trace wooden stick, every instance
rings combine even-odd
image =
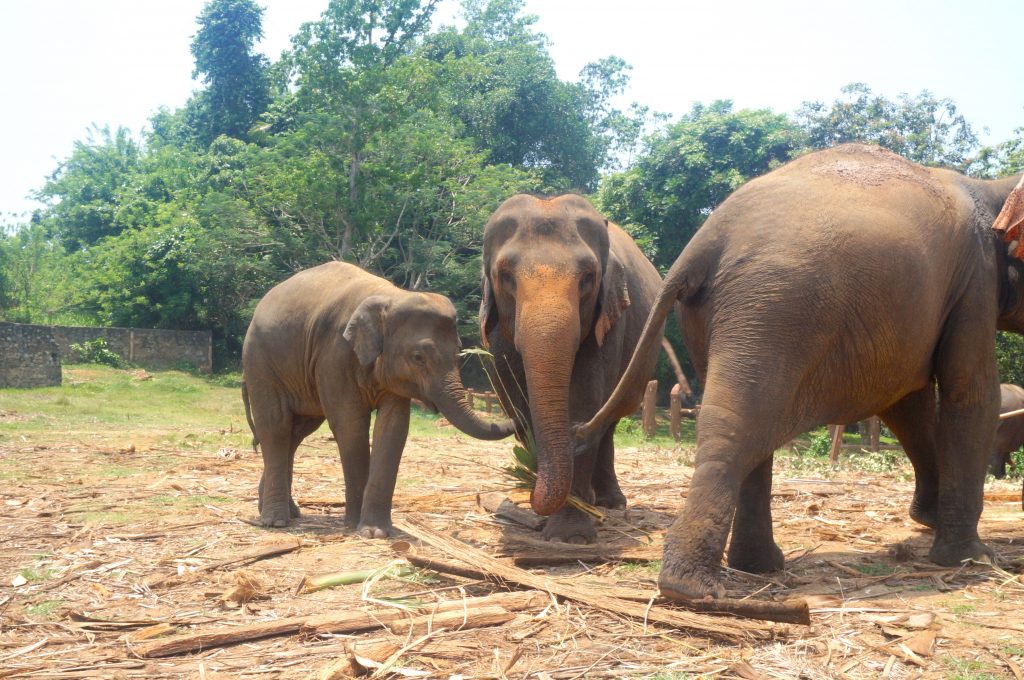
[[[414,617],[404,610],[392,609],[372,612],[362,611],[340,612],[335,614],[292,617],[245,626],[225,628],[181,636],[173,639],[155,642],[137,649],[134,653],[141,658],[158,658],[206,650],[276,636],[300,633],[312,634],[335,633],[351,633],[382,628],[409,619],[424,621],[429,617],[425,614]],[[461,613],[493,606],[501,607],[504,611],[512,612],[541,607],[550,599],[544,592],[527,592],[498,593],[484,597],[445,601],[437,603],[431,611],[432,616],[449,612]]]
[[[202,565],[193,570],[180,575],[176,573],[150,576],[144,579],[145,586],[151,589],[174,581],[189,574],[214,570],[222,567],[240,563],[260,560],[285,554],[299,549],[302,545],[302,540],[296,538],[288,542],[263,545],[244,552],[230,558]]]
[[[766,635],[767,630],[751,622],[719,619],[657,606],[648,607],[642,604],[587,591],[577,584],[572,585],[556,582],[505,563],[479,550],[437,532],[425,525],[410,518],[394,520],[395,527],[477,568],[485,569],[489,579],[500,582],[506,582],[550,592],[555,595],[600,609],[617,613],[641,621],[653,621],[734,641],[744,637]]]
[[[1024,409],[1018,409],[1012,411],[1000,414],[999,419],[1002,420],[1023,415],[1024,415]]]
[[[694,600],[661,586],[660,591],[665,600],[678,603],[692,611],[716,614],[731,614],[746,618],[810,626],[809,604],[803,599],[792,599],[781,602],[746,600],[738,600],[726,598]]]

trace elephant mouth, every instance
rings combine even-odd
[[[427,399],[420,399],[421,403],[426,410],[433,414],[439,414],[439,408],[431,401]]]

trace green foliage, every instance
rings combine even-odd
[[[190,136],[203,148],[221,135],[242,139],[270,103],[268,64],[264,56],[254,52],[255,43],[263,37],[262,24],[263,9],[251,0],[208,0],[197,20],[199,28],[191,43],[191,52],[195,60],[194,78],[201,78],[206,88],[193,96],[186,108],[185,119]]]
[[[827,428],[822,428],[812,435],[810,445],[806,450],[806,453],[816,458],[828,458],[831,452],[832,442],[832,438]]]
[[[76,360],[81,363],[98,364],[119,368],[123,367],[125,363],[121,356],[109,349],[105,338],[100,337],[93,340],[86,341],[80,344],[75,343],[70,345],[70,349],[75,353]]]
[[[999,331],[996,338],[996,359],[1001,383],[1024,384],[1024,336],[1014,333]]]
[[[1006,478],[1013,480],[1024,479],[1024,446],[1010,454],[1009,464],[1006,471]]]
[[[646,138],[636,162],[626,171],[609,175],[602,181],[598,196],[600,208],[615,221],[652,234],[657,251],[655,262],[660,268],[668,268],[713,210],[731,193],[750,178],[764,173],[784,162],[803,145],[803,134],[787,117],[767,110],[743,110],[734,112],[731,101],[716,101],[709,105],[697,104],[680,121]]]
[[[878,144],[918,163],[951,167],[966,173],[977,158],[971,154],[979,149],[979,141],[972,127],[958,111],[954,102],[948,98],[938,99],[926,89],[915,96],[903,93],[894,101],[873,93],[864,83],[852,83],[842,88],[842,96],[830,105],[819,102],[805,102],[795,116],[806,132],[809,145],[814,148],[826,148],[846,142],[862,142]]]

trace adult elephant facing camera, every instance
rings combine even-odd
[[[544,529],[545,539],[587,543],[597,535],[591,518],[564,503],[570,491],[582,499],[612,508],[626,505],[614,472],[614,422],[609,422],[589,447],[575,453],[570,424],[590,418],[611,393],[627,365],[661,280],[657,271],[626,233],[600,215],[586,199],[571,194],[548,199],[521,194],[507,199],[489,219],[484,229],[481,335],[495,357],[498,393],[508,413],[513,414],[521,440],[532,434],[537,449],[538,477],[531,499],[532,508],[540,515],[552,515]],[[641,357],[633,381],[623,387],[626,401],[636,409],[660,351],[657,344]]]
[[[1024,221],[1024,200],[1013,202],[1015,179],[978,181],[948,170],[922,167],[878,147],[847,145],[804,156],[739,188],[716,209],[679,256],[668,273],[622,386],[592,421],[576,430],[583,440],[600,434],[604,422],[619,413],[635,372],[642,373],[645,352],[657,343],[663,321],[676,303],[685,342],[704,385],[695,466],[684,508],[666,536],[659,586],[664,593],[689,598],[721,595],[720,562],[730,528],[729,566],[757,573],[782,568],[785,559],[773,539],[770,503],[773,451],[792,437],[823,423],[851,423],[878,413],[902,443],[914,467],[916,482],[910,517],[936,530],[929,559],[946,566],[993,555],[976,533],[983,502],[984,477],[998,418],[999,386],[995,356],[995,330],[1024,331],[1024,300],[1016,228]],[[1012,256],[991,226],[1009,226]]]
[[[411,399],[417,399],[443,414],[456,428],[477,439],[499,439],[513,433],[511,422],[491,423],[480,419],[468,405],[456,362],[459,348],[455,309],[448,298],[434,293],[406,291],[355,266],[334,261],[299,273],[270,290],[258,304],[244,342],[242,395],[254,441],[261,445],[264,468],[259,487],[260,522],[265,526],[282,527],[300,513],[291,495],[294,454],[301,441],[327,420],[337,442],[345,480],[345,522],[367,538],[386,537],[391,530],[391,506],[398,468],[408,432]],[[374,409],[372,453],[369,432]]]

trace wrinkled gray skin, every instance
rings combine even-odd
[[[1011,454],[1024,444],[1024,415],[1000,420],[997,428],[992,456],[990,462],[990,471],[997,479],[1005,477],[1007,464]],[[1024,389],[1016,385],[1010,384],[1000,384],[1000,413],[1004,413],[1024,409]]]
[[[947,170],[921,167],[878,147],[847,145],[803,156],[741,187],[713,212],[670,269],[636,351],[641,358],[659,341],[661,324],[677,302],[684,340],[705,388],[698,421],[695,469],[683,510],[667,534],[659,583],[663,592],[688,599],[722,595],[720,562],[731,527],[728,564],[749,573],[781,569],[785,559],[773,539],[770,500],[773,452],[792,437],[823,423],[851,423],[878,413],[906,449],[917,477],[910,517],[936,530],[929,558],[944,566],[993,555],[976,534],[999,405],[998,378],[994,353],[996,329],[1024,331],[1020,261],[1007,256],[1007,247],[991,228],[1017,179],[981,182]],[[576,431],[583,442],[622,410],[618,389],[594,419]],[[622,382],[633,384],[632,364]]]
[[[405,291],[352,265],[333,262],[300,272],[272,289],[258,304],[244,342],[242,394],[254,439],[261,445],[264,467],[259,489],[260,522],[267,527],[284,527],[300,513],[291,495],[294,454],[301,441],[327,420],[338,444],[345,479],[346,523],[365,537],[386,537],[391,530],[391,506],[396,477],[408,430],[411,398],[441,412],[453,425],[472,437],[495,440],[513,433],[511,421],[494,424],[481,419],[469,408],[457,366],[458,339],[455,310],[449,299],[437,294]],[[372,456],[369,434],[372,411],[378,411],[373,430]]]
[[[627,234],[599,214],[584,198],[571,194],[545,199],[519,194],[506,200],[489,219],[484,229],[481,335],[494,355],[499,377],[495,385],[507,411],[517,419],[521,440],[531,431],[537,448],[538,479],[530,499],[537,514],[551,515],[543,529],[545,539],[578,543],[591,542],[597,533],[590,517],[564,503],[570,491],[583,500],[607,507],[625,507],[626,500],[618,484],[614,467],[614,420],[595,437],[593,444],[574,451],[570,424],[590,418],[607,398],[625,370],[661,280],[659,274]],[[636,410],[661,348],[657,343],[639,359],[640,369],[624,389],[626,403]]]

